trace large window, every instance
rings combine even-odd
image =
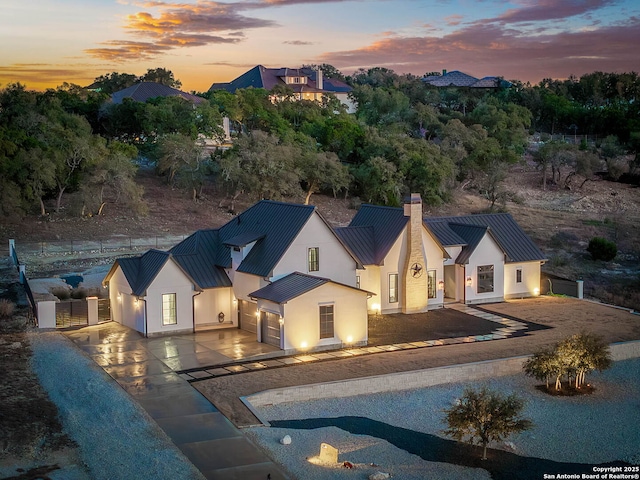
[[[427,274],[428,284],[428,298],[430,299],[432,298],[436,298],[436,270],[428,270]]]
[[[398,273],[394,274],[389,274],[389,303],[394,303],[398,302]]]
[[[516,271],[516,283],[522,283],[522,268],[517,268]]]
[[[483,266],[477,266],[477,293],[488,293],[494,291],[494,265],[487,265]]]
[[[313,247],[308,249],[308,271],[311,272],[319,271],[319,247]]]
[[[169,294],[162,294],[162,325],[173,325],[177,324],[176,296],[174,292]]]
[[[320,339],[329,338],[334,338],[334,305],[322,305],[319,307],[320,319]]]

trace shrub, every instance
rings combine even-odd
[[[615,243],[611,241],[605,239],[601,237],[593,237],[590,241],[587,250],[591,255],[594,260],[600,260],[609,261],[614,259],[617,254],[617,247]]]
[[[11,301],[7,299],[0,299],[0,318],[6,318],[11,317],[13,313],[15,308],[15,304]]]
[[[85,299],[88,295],[88,294],[87,290],[83,287],[79,287],[72,289],[70,293],[71,298],[76,299]]]
[[[55,287],[50,289],[51,294],[52,294],[60,300],[67,300],[71,297],[70,292],[68,288],[60,286],[61,287]]]

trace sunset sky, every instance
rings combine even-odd
[[[32,90],[54,87],[64,82],[87,85],[97,76],[111,72],[142,74],[149,68],[162,67],[172,70],[186,91],[206,91],[213,82],[229,81],[259,63],[267,67],[297,67],[307,63],[330,63],[347,75],[362,67],[382,66],[399,72],[420,75],[430,71],[459,70],[477,77],[492,75],[536,83],[545,78],[561,79],[594,71],[621,72],[640,71],[640,3],[636,0],[343,0],[235,0],[178,2],[111,0],[0,0],[0,88],[18,80]]]

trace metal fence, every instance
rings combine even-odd
[[[579,298],[579,291],[578,282],[547,273],[543,272],[541,274],[541,294],[545,295],[549,294],[564,295]]]
[[[37,308],[32,291],[29,284],[24,267],[21,268],[22,265],[19,260],[15,244],[12,240],[9,249],[9,253],[14,265],[18,271],[20,276],[20,282],[23,286],[26,294],[29,306],[29,317],[31,321],[36,321],[33,323],[37,323]]]
[[[158,236],[135,238],[137,237],[114,237],[106,239],[93,241],[79,240],[67,240],[63,241],[19,243],[19,248],[22,256],[38,255],[39,256],[50,256],[84,254],[103,254],[116,253],[139,252],[145,251],[151,249],[167,249],[175,245],[185,239],[187,235],[169,235],[165,236]]]

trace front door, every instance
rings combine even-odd
[[[280,339],[280,316],[271,312],[261,311],[261,320],[262,342],[281,348]]]

